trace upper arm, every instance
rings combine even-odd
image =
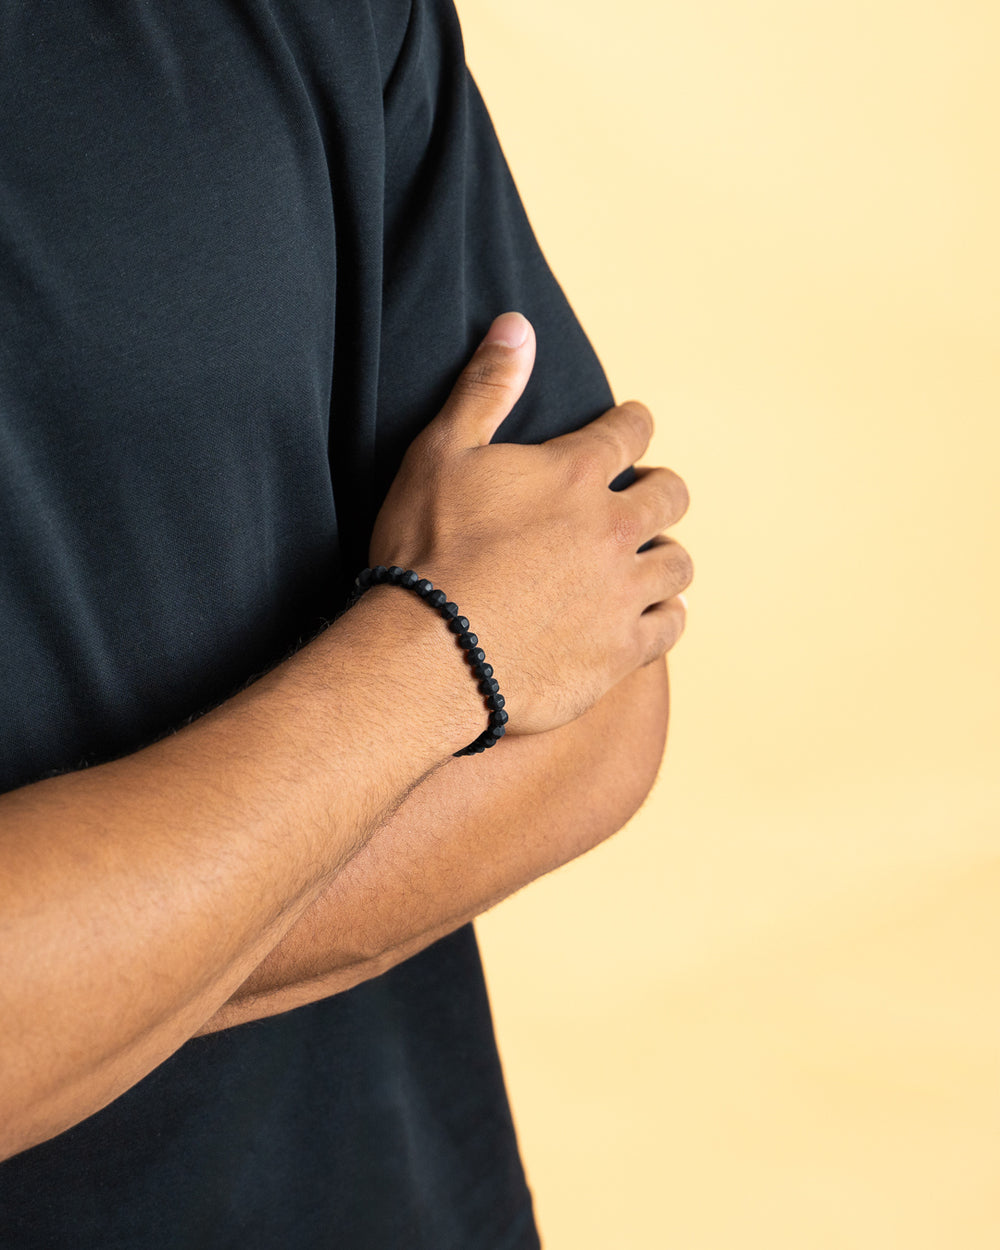
[[[451,0],[412,0],[406,32],[385,89],[386,162],[384,264],[381,367],[379,382],[379,498],[383,498],[409,443],[440,409],[456,377],[495,316],[510,308],[523,312],[534,326],[537,342],[536,364],[525,391],[497,432],[497,441],[534,443],[578,428],[613,405],[612,393],[600,361],[541,252],[484,103],[467,66],[458,18]],[[614,484],[625,485],[633,478],[629,469]]]

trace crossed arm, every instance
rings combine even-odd
[[[0,797],[1,933],[6,969],[0,995],[0,1105],[0,1159],[51,1137],[106,1106],[196,1033],[283,1011],[374,976],[542,873],[586,850],[624,824],[648,792],[661,758],[666,720],[666,671],[660,659],[633,671],[574,721],[549,712],[558,729],[511,736],[492,754],[452,761],[451,753],[481,726],[482,700],[441,643],[440,626],[418,602],[380,585],[301,650],[219,707],[133,755],[24,786]],[[565,486],[566,510],[578,517],[587,494],[604,503],[601,484],[640,453],[640,430],[616,409],[578,452],[615,460],[583,477],[576,462],[576,494]],[[665,504],[628,542],[604,552],[611,571],[651,527],[671,520]],[[435,712],[414,735],[409,708],[418,688]],[[645,646],[669,650],[674,617]],[[684,575],[664,562],[668,590]],[[615,645],[605,619],[601,650]],[[538,478],[548,465],[536,455]]]
[[[669,707],[669,682],[664,658],[633,672],[576,721],[545,734],[506,738],[499,749],[449,762],[418,786],[370,841],[344,868],[222,1008],[198,1032],[207,1033],[276,1014],[350,988],[393,967],[535,879],[587,851],[621,828],[639,808],[655,780],[665,747]]]

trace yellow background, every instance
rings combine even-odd
[[[616,397],[645,399],[659,422],[647,462],[669,464],[688,481],[693,505],[674,532],[695,559],[687,632],[671,655],[672,725],[661,777],[642,812],[611,842],[508,902],[479,923],[509,1086],[546,1250],[987,1250],[1000,1246],[1000,839],[998,417],[1000,5],[972,0],[700,0],[694,4],[648,0],[458,0],[469,56],[541,244],[606,366]]]

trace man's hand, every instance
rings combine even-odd
[[[684,607],[678,596],[694,576],[690,557],[681,545],[660,532],[684,516],[690,499],[682,478],[665,467],[641,467],[629,488],[611,492],[608,484],[643,455],[653,432],[653,420],[644,405],[627,401],[579,429],[537,445],[490,443],[523,390],[533,366],[536,339],[528,321],[516,312],[498,318],[458,380],[441,412],[410,445],[376,520],[370,547],[370,564],[412,568],[446,591],[473,625],[506,699],[509,734],[543,732],[573,720],[628,674],[672,648],[684,627]]]

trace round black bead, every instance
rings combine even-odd
[[[404,570],[398,565],[388,566],[379,565],[364,569],[354,580],[358,595],[373,584],[395,584],[415,591],[442,615],[466,655],[474,676],[490,710],[489,724],[486,730],[473,742],[453,754],[460,756],[479,754],[495,745],[505,734],[508,717],[492,665],[486,663],[484,650],[478,647],[478,636],[470,631],[468,619],[460,615],[457,604],[447,600],[446,594],[413,570]]]

